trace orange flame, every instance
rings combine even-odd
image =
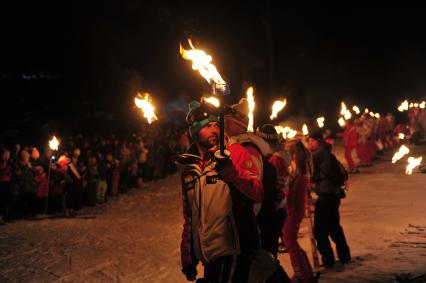
[[[404,156],[410,152],[408,148],[404,145],[402,145],[397,152],[393,155],[392,159],[392,163],[396,163],[399,160]]]
[[[272,114],[270,115],[270,119],[272,120],[277,118],[278,113],[286,106],[286,99],[282,99],[284,100],[278,100],[274,101],[272,108]]]
[[[253,87],[249,87],[246,92],[248,104],[249,104],[249,112],[248,116],[249,120],[248,129],[249,132],[253,132],[254,131],[253,126],[254,128],[254,118],[253,111],[254,113],[255,104],[253,92]]]
[[[308,128],[306,124],[303,124],[302,129],[303,136],[304,134],[305,136],[309,134]]]
[[[422,157],[421,156],[417,158],[411,157],[408,158],[408,165],[407,165],[405,173],[408,175],[411,175],[414,168],[419,167],[422,161]]]
[[[317,121],[319,128],[323,128],[324,126],[325,119],[324,117],[321,117],[317,118]]]
[[[143,97],[139,92],[135,98],[135,105],[142,110],[144,116],[147,120],[149,124],[158,119],[155,113],[155,108],[151,102],[152,100],[149,94],[148,93],[144,93]]]
[[[345,125],[345,120],[342,118],[344,117],[340,117],[338,121],[339,125],[342,127],[346,126]]]
[[[49,140],[49,146],[51,150],[57,151],[59,146],[59,140],[55,137],[57,136],[53,136],[51,140]]]
[[[405,101],[401,103],[402,104],[398,107],[398,111],[402,112],[408,110],[409,106],[408,100],[405,100]]]
[[[203,50],[195,49],[190,39],[188,39],[189,44],[191,48],[190,50],[185,50],[180,44],[180,53],[182,57],[186,60],[192,60],[192,66],[193,70],[198,70],[202,77],[204,77],[210,85],[213,85],[223,91],[225,91],[226,83],[222,78],[216,68],[212,63],[212,57],[204,52]]]

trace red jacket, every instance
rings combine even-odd
[[[269,162],[275,167],[277,174],[277,190],[279,195],[277,197],[277,201],[281,202],[277,206],[277,208],[281,208],[284,207],[284,203],[283,203],[285,195],[289,188],[288,185],[289,185],[289,181],[288,168],[289,165],[286,159],[283,151],[277,151],[279,152],[274,152],[270,158],[269,157]]]
[[[43,198],[44,198],[48,196],[48,182],[47,178],[45,174],[41,174],[43,175],[36,175],[34,179],[35,179],[36,185],[36,197]]]
[[[352,147],[352,148],[356,147],[358,138],[356,128],[352,125],[348,124],[346,127],[344,133],[343,131],[344,146],[347,147]]]

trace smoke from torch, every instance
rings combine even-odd
[[[152,105],[151,100],[152,100],[149,94],[147,93],[146,93],[142,96],[139,92],[135,98],[135,105],[142,110],[144,116],[147,120],[149,124],[158,119],[155,113],[155,107]]]
[[[417,158],[411,157],[408,158],[408,165],[407,165],[405,173],[408,175],[411,175],[414,168],[419,167],[422,161],[422,157],[421,156]]]
[[[277,118],[278,113],[286,106],[286,99],[282,99],[284,100],[278,100],[274,101],[273,105],[272,106],[272,114],[270,115],[270,119],[272,120]]]
[[[404,156],[410,152],[408,148],[404,145],[402,145],[397,152],[393,155],[392,159],[392,163],[396,163],[399,160]]]
[[[253,111],[254,113],[255,104],[253,92],[253,87],[249,87],[246,92],[248,104],[249,104],[249,112],[248,116],[249,120],[248,128],[248,132],[253,132],[254,130],[254,118]]]

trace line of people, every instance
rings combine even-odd
[[[184,222],[181,245],[181,255],[182,271],[189,281],[197,280],[197,266],[200,261],[204,267],[204,276],[196,282],[316,282],[306,253],[298,243],[297,238],[300,225],[305,216],[308,205],[309,191],[314,181],[316,191],[319,196],[315,214],[315,235],[324,265],[331,269],[335,260],[328,241],[329,236],[336,242],[339,260],[343,263],[351,262],[350,252],[342,229],[339,222],[340,188],[329,180],[329,174],[333,173],[331,152],[322,138],[322,134],[312,136],[309,140],[310,151],[300,139],[291,140],[282,145],[274,126],[267,124],[257,129],[256,133],[247,133],[249,108],[247,100],[242,99],[239,103],[225,108],[224,125],[226,151],[219,150],[219,127],[216,109],[209,105],[194,101],[190,103],[187,118],[190,133],[193,143],[188,152],[179,156],[175,162],[182,171],[182,189]],[[290,256],[294,276],[290,280],[278,260],[278,245],[280,237],[284,243]]]

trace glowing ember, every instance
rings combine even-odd
[[[254,131],[253,126],[254,128],[254,117],[253,113],[255,106],[255,104],[253,92],[253,87],[249,87],[246,92],[248,104],[249,104],[249,112],[248,116],[249,120],[248,129],[249,132],[253,132]]]
[[[147,93],[146,93],[142,96],[139,92],[135,98],[135,105],[142,110],[144,116],[147,120],[150,125],[153,121],[158,120],[157,116],[155,114],[155,108],[152,104],[151,102],[152,100],[149,94]]]
[[[340,118],[339,118],[338,122],[341,127],[344,127],[345,125],[345,121],[342,117]]]
[[[325,118],[323,117],[319,117],[318,119],[317,117],[317,121],[319,128],[325,127],[324,126]]]
[[[57,136],[53,136],[51,140],[49,140],[49,146],[51,150],[57,151],[59,146],[59,140],[55,137]]]
[[[396,152],[392,158],[392,163],[396,163],[399,160],[404,156],[410,152],[408,148],[404,145],[403,145],[399,148],[398,152]]]
[[[360,113],[360,108],[359,110],[358,106],[353,106],[352,109],[358,116]]]
[[[406,137],[405,136],[404,133],[399,133],[398,136],[399,139],[402,140]]]
[[[206,97],[208,98],[203,98],[203,102],[204,101],[213,105],[216,107],[219,107],[220,106],[220,102],[219,99],[218,99],[215,97]]]
[[[278,100],[274,101],[272,108],[272,113],[270,117],[271,120],[276,119],[278,114],[286,105],[286,99],[282,99],[284,100]]]
[[[306,124],[303,124],[302,129],[303,136],[304,134],[305,136],[309,134],[308,128]]]
[[[422,161],[422,157],[415,158],[413,157],[409,157],[408,160],[408,165],[407,165],[405,173],[408,175],[411,175],[414,168],[419,167]]]
[[[192,44],[191,40],[187,39],[191,48],[190,50],[185,50],[180,44],[180,53],[185,60],[192,60],[192,66],[193,70],[198,70],[203,77],[207,80],[210,85],[214,84],[215,86],[225,92],[226,82],[222,78],[215,66],[211,63],[212,57],[204,52],[203,50],[195,49]]]

